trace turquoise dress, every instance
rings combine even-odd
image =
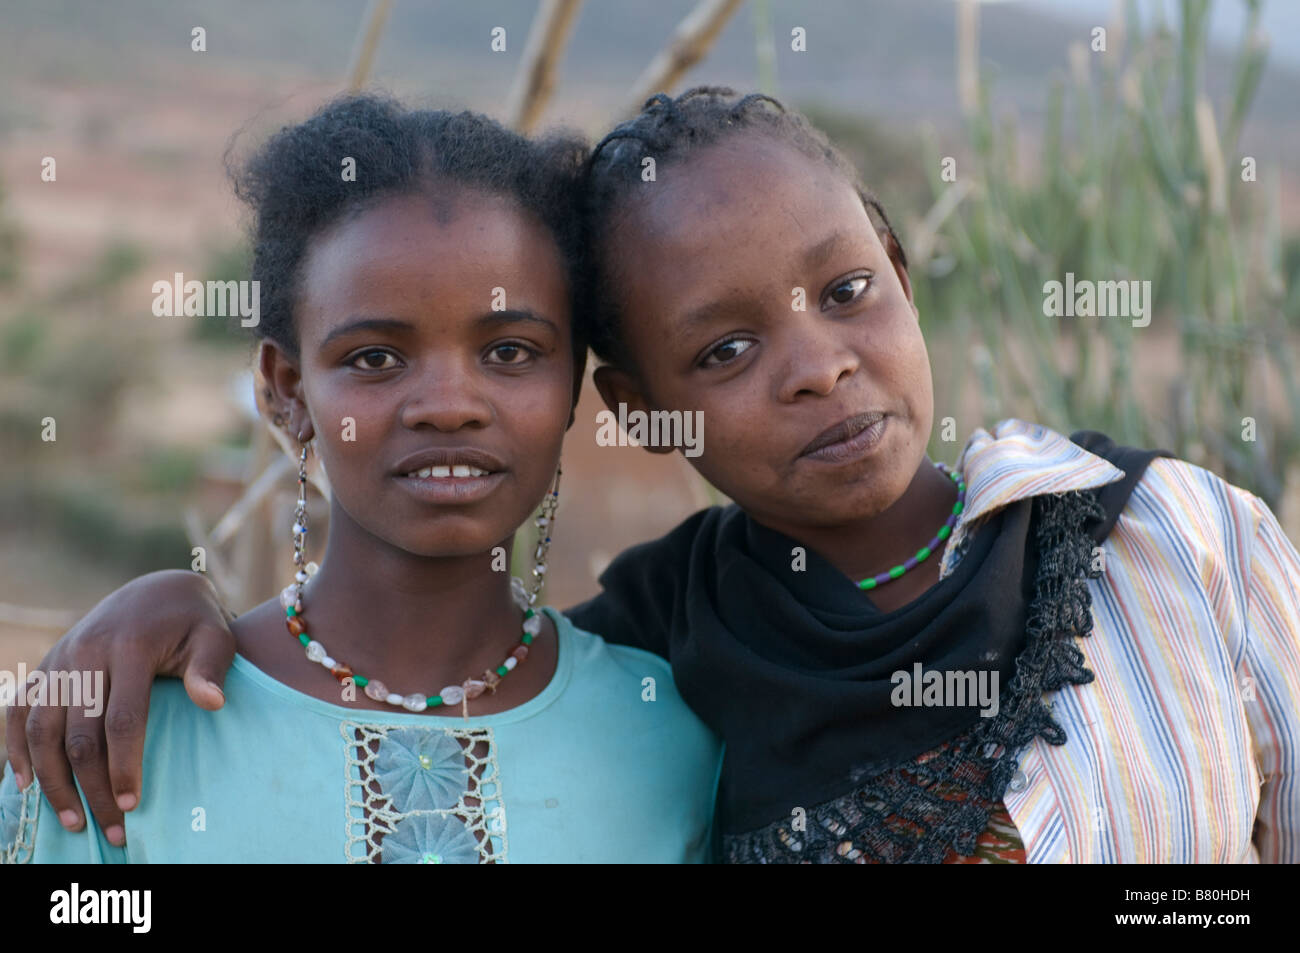
[[[152,689],[140,807],[126,815],[126,847],[111,846],[87,809],[88,829],[78,834],[65,831],[35,782],[20,792],[8,765],[0,786],[0,861],[43,863],[256,863],[260,862],[527,863],[707,862],[710,858],[711,824],[721,758],[720,741],[680,700],[666,660],[639,649],[609,644],[547,608],[558,633],[558,664],[551,682],[538,696],[509,711],[469,719],[353,709],[314,698],[278,682],[237,654],[225,683],[226,705],[214,713],[193,706],[178,679],[159,680]]]

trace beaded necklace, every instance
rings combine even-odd
[[[485,691],[494,693],[501,680],[526,658],[535,636],[540,633],[542,619],[532,607],[544,583],[545,561],[558,502],[558,489],[561,472],[558,468],[553,488],[543,501],[540,514],[535,521],[539,534],[533,570],[535,581],[530,593],[518,577],[511,578],[511,598],[524,613],[521,640],[498,667],[485,670],[481,676],[443,687],[438,694],[427,696],[421,693],[402,694],[391,691],[382,681],[355,674],[350,666],[331,657],[323,645],[308,634],[302,603],[303,587],[316,570],[316,563],[305,563],[306,507],[306,465],[307,449],[305,445],[301,452],[299,470],[299,494],[292,528],[294,548],[295,580],[280,593],[280,603],[285,610],[287,630],[304,646],[307,659],[323,666],[341,683],[350,678],[369,698],[416,713],[446,705],[461,704],[463,717],[468,718],[468,702],[481,696]]]
[[[966,485],[959,474],[940,461],[934,465],[943,472],[957,485],[958,499],[946,521],[929,543],[902,564],[897,565],[886,571],[865,579],[856,584],[860,589],[869,591],[880,585],[901,577],[927,559],[940,544],[949,537],[956,522],[963,510],[966,496]]]

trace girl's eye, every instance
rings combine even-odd
[[[722,343],[709,352],[702,363],[703,366],[717,366],[733,360],[752,346],[754,342],[742,339],[733,339]]]
[[[535,354],[532,350],[519,343],[509,342],[492,347],[490,353],[498,358],[492,363],[515,365],[524,363]]]
[[[827,295],[827,299],[839,304],[845,304],[854,300],[866,291],[873,277],[872,275],[861,275],[843,280],[834,286]]]
[[[397,362],[396,356],[387,350],[371,349],[360,353],[350,362],[351,366],[366,370],[378,370],[389,369],[396,366]]]

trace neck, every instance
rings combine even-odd
[[[491,570],[491,552],[459,557],[421,557],[396,548],[359,528],[338,506],[332,508],[329,541],[320,567],[303,594],[304,615],[312,631],[335,658],[348,664],[359,674],[425,671],[443,673],[446,684],[456,684],[497,664],[518,638],[522,615],[510,596],[510,573]],[[498,544],[511,553],[513,536]]]
[[[926,456],[902,496],[881,513],[829,527],[772,527],[810,547],[855,582],[903,563],[929,542],[951,513],[957,495],[954,483]],[[939,546],[928,559],[937,565],[942,552]]]

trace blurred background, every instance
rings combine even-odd
[[[241,153],[351,85],[381,86],[418,106],[477,108],[527,130],[562,124],[596,137],[652,91],[709,83],[766,91],[803,110],[854,159],[901,229],[935,373],[936,429],[931,456],[953,463],[973,428],[1016,415],[1062,430],[1097,428],[1126,443],[1166,447],[1263,497],[1300,541],[1300,383],[1296,376],[1300,304],[1300,5],[1293,2],[1052,0],[988,3],[947,0],[656,0],[497,0],[493,3],[198,0],[5,0],[0,20],[0,669],[36,663],[55,638],[113,587],[154,568],[191,568],[193,546],[205,547],[208,571],[238,612],[272,595],[288,581],[292,469],[257,415],[250,372],[251,339],[235,319],[153,316],[155,280],[247,278],[248,252],[221,158],[234,133]],[[679,457],[595,446],[597,395],[589,384],[564,453],[565,473],[546,601],[564,607],[594,593],[597,573],[624,546],[659,535],[716,496]],[[1127,319],[1044,318],[1043,283],[1076,278],[1151,280],[1155,302],[1150,326],[1135,329]],[[43,158],[56,159],[56,181],[42,181]],[[57,440],[42,440],[44,418],[55,418]],[[495,27],[505,28],[505,51],[491,49]],[[192,50],[194,27],[203,27],[206,51]],[[806,51],[791,49],[795,29],[804,30]],[[956,424],[950,441],[937,428],[945,416]],[[315,500],[314,527],[323,526],[324,500]]]

